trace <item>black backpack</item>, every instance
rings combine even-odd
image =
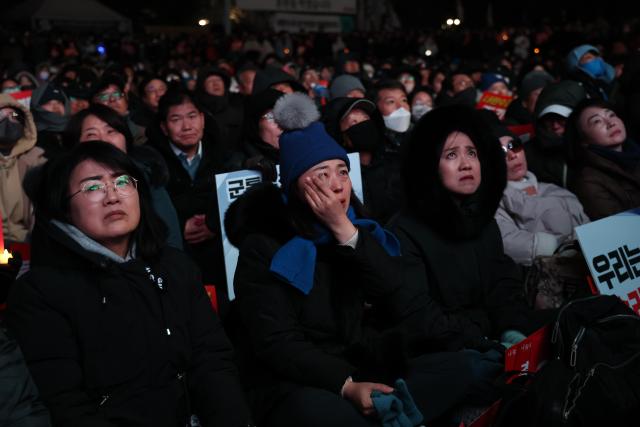
[[[553,330],[554,357],[535,374],[523,374],[509,387],[510,393],[506,396],[493,426],[557,426],[584,427],[609,425],[622,426],[637,426],[640,407],[640,318],[615,296],[593,296],[569,302],[559,311]]]

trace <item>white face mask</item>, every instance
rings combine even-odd
[[[425,104],[417,103],[412,107],[412,117],[414,121],[415,122],[416,122],[425,114],[432,110],[432,107]]]
[[[411,114],[408,110],[403,107],[401,107],[390,114],[383,117],[385,125],[388,129],[401,133],[406,132],[409,127],[411,119]]]

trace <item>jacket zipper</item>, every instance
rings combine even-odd
[[[560,320],[564,311],[570,306],[575,303],[579,302],[588,301],[600,297],[600,295],[596,295],[588,297],[571,301],[561,308],[558,313],[557,317],[552,334],[551,341],[554,345],[557,341],[560,335],[561,346],[564,351],[564,342],[560,328]]]
[[[572,344],[572,348],[570,356],[570,366],[575,367],[577,360],[577,352],[579,344],[583,337],[586,332],[586,327],[581,327],[581,328],[574,339]],[[595,322],[594,325],[600,325],[608,322],[613,320],[626,319],[631,319],[635,320],[640,321],[640,317],[633,315],[621,314],[617,314],[600,319]]]
[[[99,407],[103,406],[107,401],[110,397],[110,395],[108,394],[104,395],[103,395],[101,400],[99,404]]]

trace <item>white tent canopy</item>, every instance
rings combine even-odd
[[[114,27],[122,31],[131,31],[131,20],[107,7],[95,0],[28,0],[8,12],[5,18],[6,21],[30,21],[33,28],[44,29],[55,27],[92,27],[97,28]]]

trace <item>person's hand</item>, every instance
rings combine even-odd
[[[350,195],[348,192],[343,192],[337,193],[331,190],[329,182],[314,176],[305,178],[302,183],[305,198],[314,213],[332,232],[339,243],[343,243],[350,239],[357,231],[347,216],[346,211],[348,207]]]
[[[185,240],[190,244],[196,244],[212,238],[215,236],[208,228],[205,223],[205,214],[197,214],[187,220],[185,224],[184,235]]]
[[[393,388],[384,384],[368,382],[346,382],[342,392],[343,397],[351,402],[359,410],[366,416],[373,415],[375,411],[371,397],[371,393],[376,390],[385,393],[389,393],[393,392]]]

